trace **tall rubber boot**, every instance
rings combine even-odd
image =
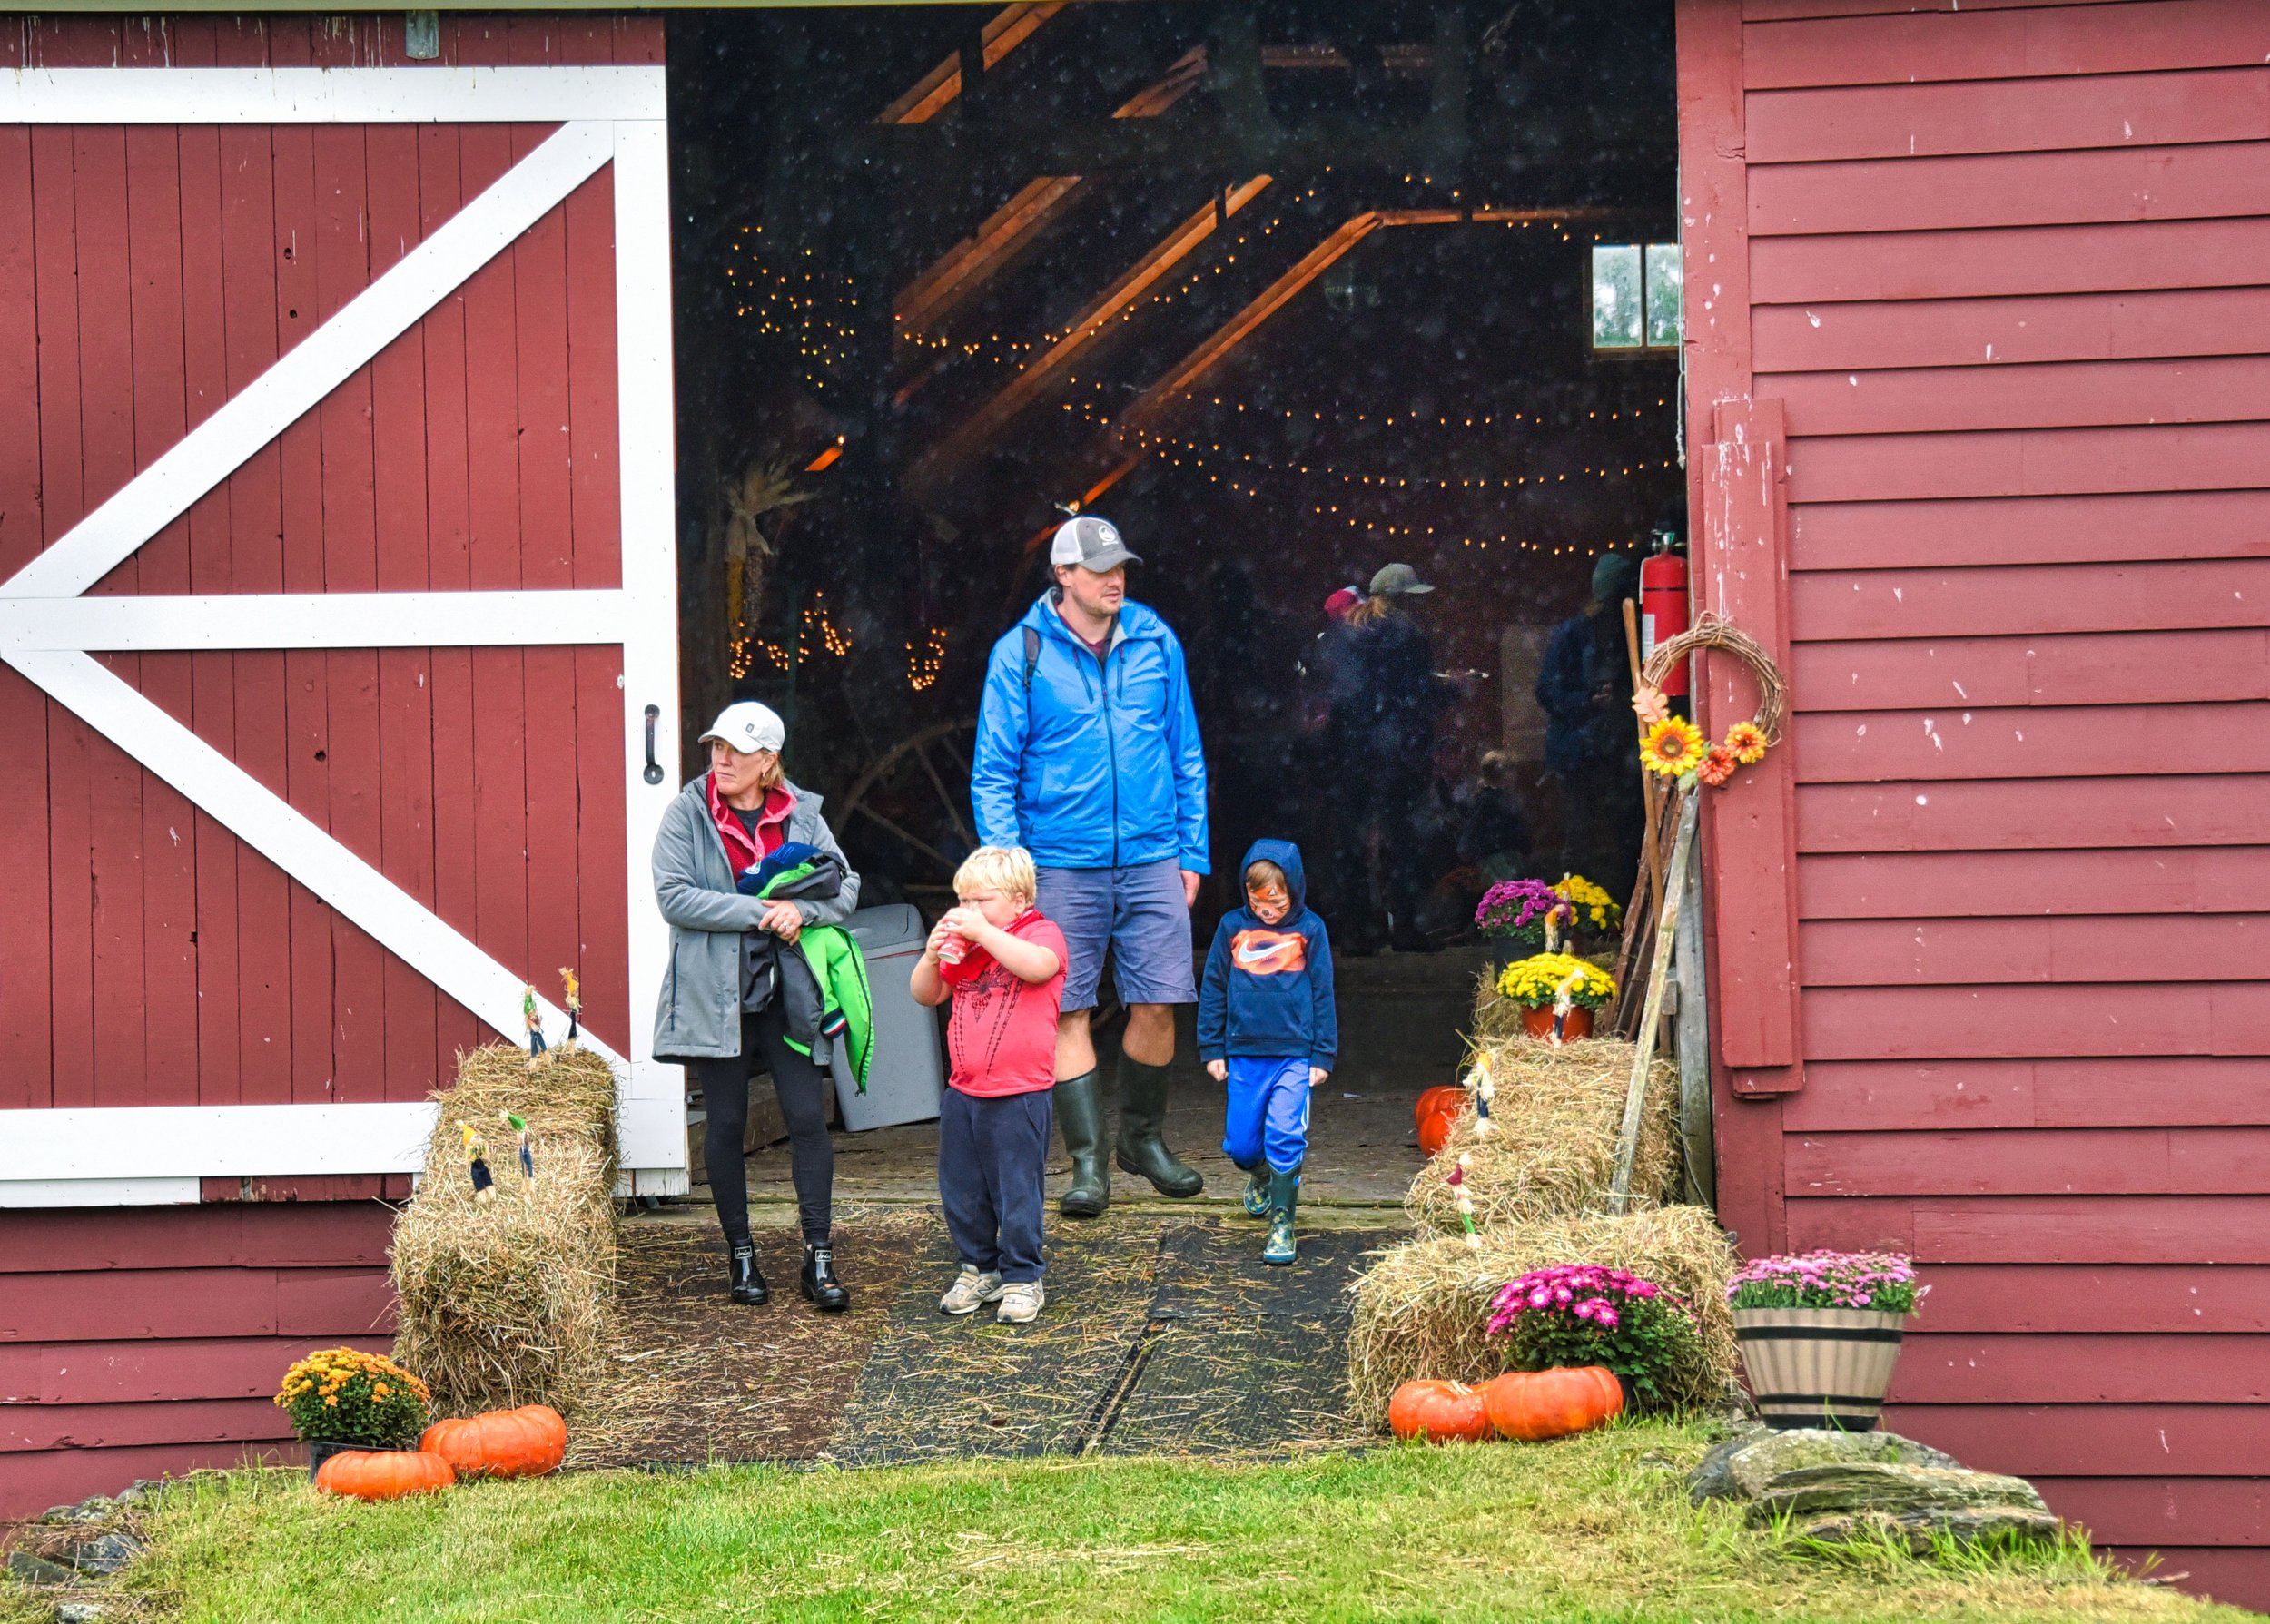
[[[1299,1182],[1299,1167],[1288,1172],[1270,1172],[1270,1230],[1262,1253],[1262,1260],[1268,1265],[1289,1265],[1297,1260],[1298,1253],[1294,1227]]]
[[[1167,1105],[1170,1067],[1140,1062],[1122,1051],[1120,1058],[1120,1110],[1115,1158],[1120,1169],[1147,1178],[1161,1195],[1179,1199],[1195,1196],[1204,1189],[1203,1175],[1176,1158],[1163,1142],[1162,1132]]]
[[[1058,1080],[1051,1089],[1052,1110],[1072,1163],[1072,1181],[1060,1199],[1060,1214],[1069,1217],[1096,1217],[1107,1209],[1110,1193],[1110,1170],[1103,1153],[1103,1107],[1099,1073],[1093,1068],[1075,1078]]]

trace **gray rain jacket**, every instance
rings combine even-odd
[[[706,773],[688,782],[666,811],[653,848],[652,871],[659,910],[672,928],[670,960],[657,1001],[653,1048],[656,1059],[676,1062],[740,1055],[742,1030],[742,935],[756,928],[767,904],[739,892],[724,842],[708,812]],[[822,813],[822,798],[790,783],[785,785],[794,799],[784,837],[844,857]],[[836,897],[796,902],[807,924],[842,925],[856,909],[861,881],[844,859],[845,880]]]

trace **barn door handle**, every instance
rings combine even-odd
[[[643,773],[644,782],[650,785],[657,785],[663,782],[664,774],[657,759],[657,728],[660,713],[658,705],[647,704],[644,710],[646,763]]]

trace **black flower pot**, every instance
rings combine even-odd
[[[309,1457],[309,1477],[311,1483],[325,1462],[338,1454],[353,1452],[387,1452],[386,1447],[370,1443],[342,1441],[310,1439],[305,1441]]]

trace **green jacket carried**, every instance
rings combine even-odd
[[[794,953],[769,933],[753,930],[745,939],[744,987],[766,1002],[762,989],[782,999],[788,1042],[864,1094],[871,1058],[873,1025],[872,999],[863,955],[853,935],[838,925],[808,923],[800,930]],[[845,870],[839,855],[787,846],[742,878],[745,891],[765,901],[799,901],[836,894]]]

